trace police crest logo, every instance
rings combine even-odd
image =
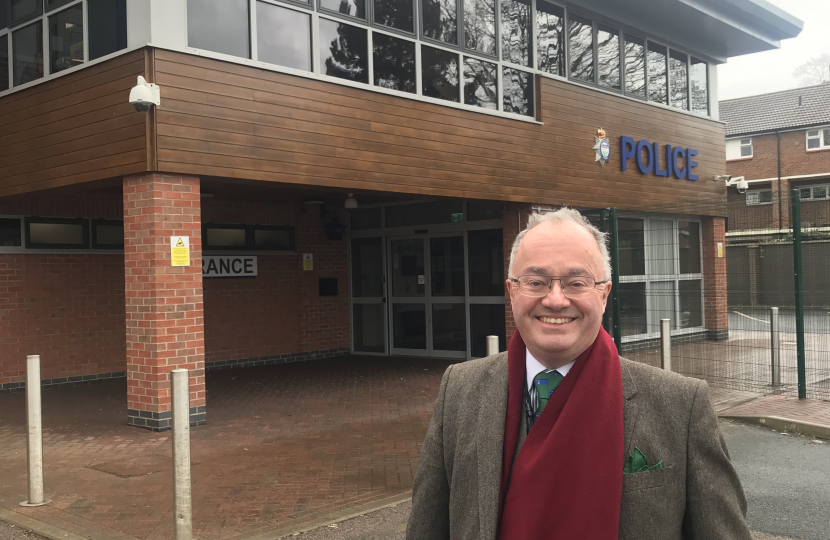
[[[595,161],[598,161],[603,167],[609,159],[611,150],[610,143],[607,138],[607,134],[603,128],[599,128],[595,140],[595,144],[592,149],[595,151]]]

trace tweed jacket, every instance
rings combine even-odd
[[[738,477],[731,463],[710,402],[706,383],[621,358],[624,408],[624,456],[620,456],[620,475],[626,458],[638,447],[651,464],[663,460],[663,469],[624,475],[619,530],[619,540],[752,540],[745,521],[746,501]],[[412,510],[406,533],[406,540],[496,540],[508,383],[507,352],[485,358],[450,366],[443,376],[431,423],[423,447],[413,490]],[[523,443],[527,433],[522,425],[518,445]]]

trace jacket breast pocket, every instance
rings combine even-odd
[[[670,485],[677,481],[677,471],[674,464],[670,466],[660,469],[644,472],[627,474],[623,476],[623,492],[629,492],[656,488]]]

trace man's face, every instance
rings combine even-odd
[[[558,280],[554,281],[551,291],[543,297],[530,297],[521,293],[517,284],[508,280],[507,284],[511,299],[514,319],[524,341],[532,355],[548,368],[554,369],[573,361],[592,344],[598,333],[611,285],[607,283],[576,297],[568,298],[563,293]],[[577,224],[568,222],[558,223],[545,222],[527,232],[516,253],[513,266],[514,278],[523,275],[569,276],[576,275],[591,277],[598,281],[605,280],[603,260],[596,241],[591,233]]]

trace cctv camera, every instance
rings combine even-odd
[[[737,182],[736,186],[738,193],[743,194],[747,193],[748,187],[748,182],[745,180],[741,180]]]
[[[150,110],[153,105],[159,106],[160,102],[160,91],[157,85],[147,82],[142,76],[138,76],[137,85],[131,89],[129,99],[130,104],[132,104],[136,112],[146,112]]]

